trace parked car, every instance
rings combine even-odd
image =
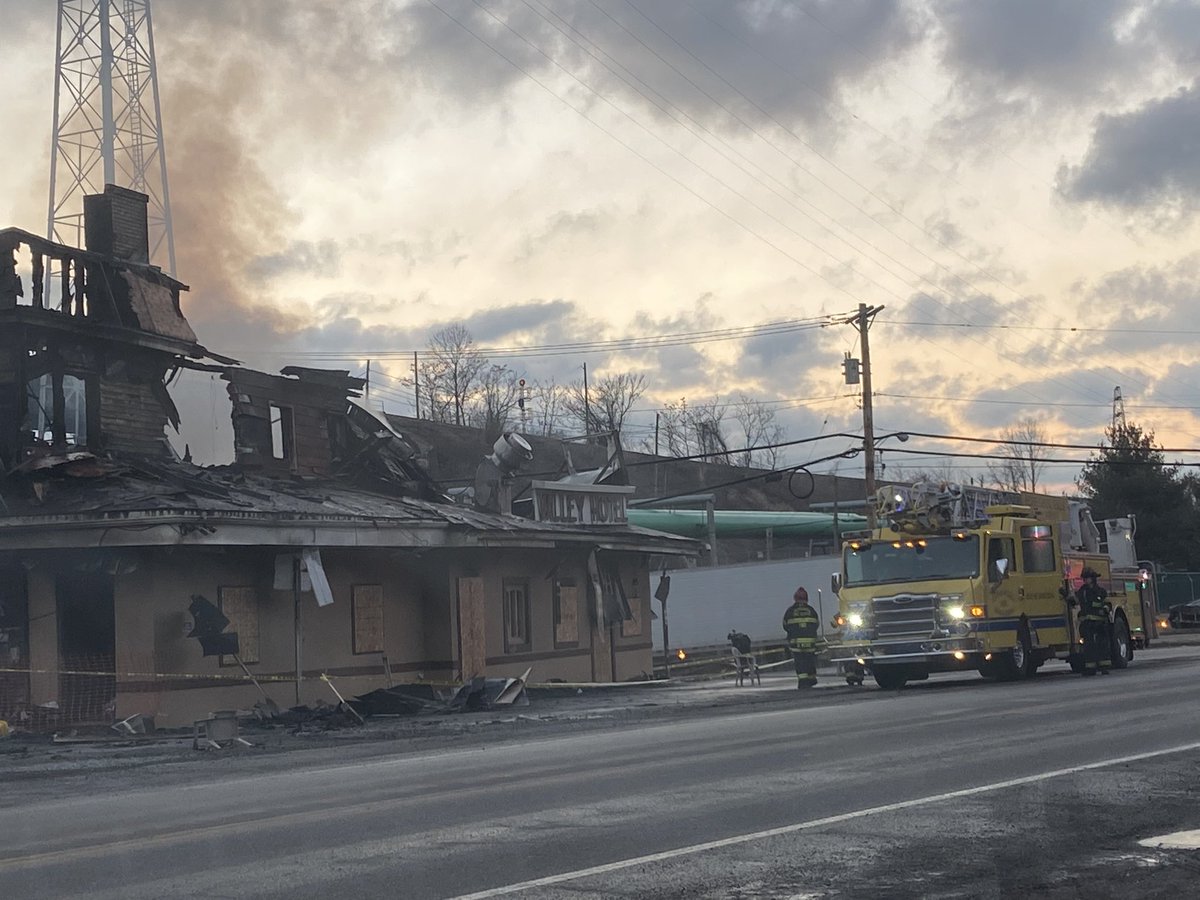
[[[1173,605],[1169,609],[1167,618],[1171,628],[1183,628],[1200,627],[1200,599],[1184,604]]]

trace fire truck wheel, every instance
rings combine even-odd
[[[1001,680],[1010,681],[1020,680],[1030,677],[1036,670],[1029,632],[1026,624],[1022,622],[1017,632],[1017,641],[1013,649],[1001,659],[998,676]]]
[[[1132,644],[1127,623],[1124,618],[1118,617],[1113,625],[1111,647],[1111,660],[1113,669],[1122,669],[1127,668],[1132,657]]]
[[[893,666],[877,667],[873,673],[877,685],[882,689],[889,690],[902,688],[908,680],[906,672],[900,667]]]

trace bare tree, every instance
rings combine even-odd
[[[689,404],[686,398],[668,402],[659,415],[659,425],[661,441],[667,456],[686,457],[712,454],[711,462],[720,464],[729,462],[728,443],[724,431],[724,420],[729,407],[715,396],[711,401]]]
[[[687,402],[685,397],[677,401],[669,401],[659,414],[659,425],[661,449],[668,456],[681,457],[690,456],[692,438],[685,423],[687,412]]]
[[[1006,458],[988,465],[988,470],[996,485],[1003,490],[1036,492],[1046,467],[1047,447],[1034,445],[1047,443],[1047,434],[1042,424],[1034,417],[1027,417],[1002,431],[1002,443],[998,452]]]
[[[724,420],[729,407],[715,395],[711,401],[695,403],[689,407],[685,419],[685,424],[694,436],[695,454],[711,454],[711,458],[706,461],[716,464],[730,464],[730,457],[724,431]]]
[[[782,448],[773,445],[781,443],[786,438],[786,428],[777,421],[775,409],[744,394],[740,395],[732,404],[731,417],[737,424],[736,438],[733,442],[746,449],[730,458],[732,464],[747,467],[755,466],[772,469],[779,464]]]
[[[589,385],[586,397],[582,381],[572,383],[567,387],[563,402],[563,408],[583,425],[585,432],[591,433],[613,431],[620,432],[630,411],[646,389],[645,378],[643,374],[621,373],[598,378]]]
[[[534,433],[546,436],[563,432],[564,420],[570,415],[566,407],[568,389],[550,380],[535,382],[530,389],[530,398],[526,405],[533,407],[529,410],[530,418],[530,429]]]
[[[483,429],[488,440],[493,440],[509,428],[513,412],[518,408],[519,390],[519,376],[506,366],[491,364],[482,369],[478,376],[475,389],[466,406],[466,417],[468,424]]]
[[[478,351],[468,330],[459,323],[453,323],[430,336],[425,356],[420,365],[421,386],[428,399],[431,419],[461,425],[466,424],[468,404],[479,387],[480,378],[489,361]]]

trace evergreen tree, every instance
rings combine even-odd
[[[1152,431],[1145,431],[1135,423],[1112,426],[1106,430],[1106,442],[1088,461],[1077,480],[1081,491],[1090,501],[1094,518],[1100,519],[1134,515],[1137,523],[1136,544],[1139,556],[1171,567],[1193,569],[1200,565],[1200,549],[1197,545],[1198,529],[1197,503],[1188,479],[1180,476],[1179,466],[1167,463]]]

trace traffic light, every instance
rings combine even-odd
[[[848,386],[860,383],[860,363],[859,359],[851,357],[848,352],[843,362],[844,381]]]

